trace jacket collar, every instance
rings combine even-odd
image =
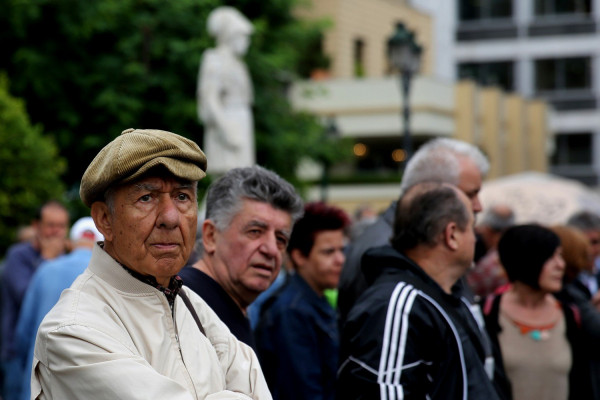
[[[319,296],[310,286],[298,273],[293,273],[290,278],[290,285],[296,287],[298,291],[302,294],[303,299],[308,303],[313,305],[321,312],[326,314],[330,314],[333,310],[324,296]]]
[[[425,283],[433,286],[437,288],[446,296],[453,299],[451,301],[460,301],[462,290],[460,280],[452,287],[452,295],[448,295],[418,264],[404,254],[399,252],[390,245],[385,245],[367,250],[363,256],[361,264],[361,268],[369,286],[371,286],[381,275],[396,275],[406,273],[410,273],[417,276]]]
[[[152,295],[156,294],[157,289],[149,284],[138,279],[132,275],[124,268],[97,243],[94,246],[88,269],[93,273],[116,289],[126,293],[140,295]]]

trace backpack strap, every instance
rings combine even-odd
[[[581,318],[581,314],[579,308],[574,304],[569,304],[569,306],[573,314],[574,319],[578,328],[581,329],[582,325]]]
[[[484,302],[483,311],[484,315],[489,315],[492,309],[495,300],[497,296],[494,292],[486,297]]]
[[[199,329],[204,336],[206,336],[206,335],[205,331],[195,310],[190,300],[182,289],[181,291],[180,289],[179,293],[178,293],[184,302],[186,306],[192,315]]]

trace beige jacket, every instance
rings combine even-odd
[[[201,333],[191,314],[178,295],[174,307],[174,318],[164,294],[130,275],[109,255],[96,244],[88,269],[62,295],[58,303],[48,314],[40,326],[36,340],[31,381],[33,399],[145,399],[175,400],[210,399],[272,399],[256,356],[252,349],[235,338],[225,325],[201,298],[187,288],[183,288],[193,304],[206,332],[206,337]]]

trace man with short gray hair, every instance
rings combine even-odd
[[[403,177],[401,185],[401,192],[420,182],[440,182],[447,183],[457,186],[469,199],[474,213],[479,213],[483,209],[478,196],[482,182],[489,169],[489,163],[484,155],[476,146],[458,140],[445,138],[439,138],[430,141],[421,147],[408,162]],[[346,261],[340,278],[338,304],[340,322],[341,326],[352,306],[358,297],[367,287],[366,282],[361,270],[360,263],[363,254],[370,248],[389,243],[392,233],[392,228],[396,206],[396,202],[392,202],[388,209],[379,217],[375,223],[367,227],[360,236],[352,240],[346,250]]]
[[[272,399],[253,349],[236,339],[225,325],[202,299],[183,285],[177,274],[188,259],[194,244],[197,220],[197,182],[204,177],[207,164],[205,155],[193,141],[170,132],[154,130],[128,129],[102,149],[88,167],[82,178],[80,196],[91,212],[95,224],[106,240],[94,246],[89,266],[62,295],[58,303],[43,320],[37,335],[32,372],[32,399],[53,399]]]
[[[476,253],[475,266],[467,272],[466,278],[469,286],[476,296],[483,298],[500,288],[508,283],[508,279],[499,259],[497,249],[497,245],[501,237],[506,230],[515,224],[515,216],[512,208],[504,204],[496,204],[486,209],[476,227],[476,231],[480,239],[480,242],[483,248],[482,254],[478,259]]]
[[[242,168],[236,168],[229,171],[209,187],[206,202],[206,217],[202,227],[202,238],[203,250],[201,259],[192,266],[184,268],[180,274],[186,284],[206,301],[239,340],[254,347],[254,341],[246,310],[249,304],[272,284],[279,272],[294,223],[303,213],[303,203],[293,186],[273,172],[258,166]]]
[[[590,243],[591,255],[593,259],[593,272],[582,271],[577,279],[583,284],[584,288],[583,293],[588,298],[593,298],[596,306],[600,308],[600,275],[600,216],[590,211],[585,210],[574,213],[568,220],[567,225],[578,229],[584,233]]]

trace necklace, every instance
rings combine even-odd
[[[546,298],[546,304],[541,307],[537,307],[538,311],[534,314],[541,315],[545,315],[545,322],[550,322],[542,325],[534,325],[522,322],[521,321],[531,318],[522,315],[531,315],[531,313],[524,313],[525,307],[518,305],[517,296],[513,291],[511,307],[501,307],[500,311],[512,324],[518,328],[521,335],[525,335],[536,341],[543,341],[549,339],[553,330],[562,317],[562,312],[560,303],[556,299],[550,298]],[[524,318],[516,318],[511,315],[520,315]],[[557,310],[559,311],[558,315],[550,315]],[[505,294],[510,296],[510,292]]]
[[[511,318],[512,323],[519,328],[521,334],[529,336],[531,338],[535,341],[540,341],[548,339],[550,337],[551,331],[555,326],[556,322],[547,325],[535,327],[521,323]]]

